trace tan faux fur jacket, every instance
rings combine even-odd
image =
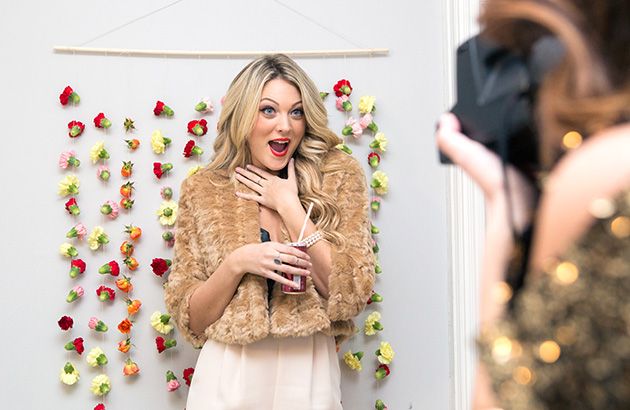
[[[189,327],[189,300],[194,290],[214,272],[226,256],[235,249],[246,244],[260,242],[260,231],[258,203],[235,197],[235,190],[249,190],[222,171],[202,170],[184,181],[181,188],[177,224],[174,261],[165,290],[166,306],[182,333],[195,347],[201,348],[207,338],[228,344],[248,344],[267,337],[299,337],[321,332],[335,336],[338,342],[352,335],[355,329],[352,319],[362,311],[371,293],[374,280],[374,263],[369,226],[367,188],[363,171],[355,159],[334,148],[322,161],[323,189],[337,198],[337,202],[342,212],[338,231],[347,238],[346,249],[332,248],[332,269],[329,278],[329,300],[322,298],[316,290],[311,279],[307,279],[307,292],[301,295],[286,295],[281,292],[279,284],[275,284],[269,307],[266,278],[251,274],[245,274],[232,299],[219,319],[208,327],[203,334],[194,334]]]

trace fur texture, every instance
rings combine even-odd
[[[338,342],[354,334],[355,329],[352,318],[362,311],[373,287],[375,259],[371,247],[366,180],[361,168],[355,159],[337,150],[332,150],[322,163],[323,186],[326,191],[334,194],[342,211],[341,221],[338,231],[346,237],[348,245],[343,249],[332,248],[332,268],[329,280],[329,300],[322,298],[308,277],[306,294],[300,295],[286,295],[281,292],[279,284],[275,284],[272,297],[268,306],[266,279],[249,273],[245,275],[220,319],[209,326],[203,334],[194,334],[189,327],[189,300],[194,290],[216,270],[225,256],[237,248],[246,244],[260,242],[260,227],[257,203],[237,198],[234,193],[237,189],[248,190],[224,173],[205,169],[185,180],[181,188],[177,225],[174,262],[165,290],[166,305],[183,335],[196,347],[201,347],[207,338],[228,344],[248,344],[267,337],[289,337],[306,336],[320,331],[335,336]]]

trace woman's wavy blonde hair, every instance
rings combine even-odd
[[[249,63],[233,80],[225,96],[221,113],[217,126],[218,132],[214,145],[214,155],[208,167],[215,170],[225,170],[232,176],[237,166],[243,167],[251,162],[251,155],[248,145],[248,138],[257,120],[259,104],[264,86],[273,79],[282,79],[294,85],[300,91],[306,124],[304,136],[294,154],[299,199],[303,206],[313,203],[312,220],[324,232],[327,239],[338,245],[343,245],[343,238],[336,230],[340,220],[341,211],[335,202],[335,198],[322,189],[322,180],[323,172],[332,170],[323,169],[323,158],[341,141],[337,135],[328,128],[328,117],[317,87],[304,71],[290,58],[280,53],[261,57]]]
[[[542,85],[538,98],[536,112],[541,133],[540,155],[544,165],[551,166],[561,151],[560,144],[562,137],[567,131],[576,130],[587,136],[613,125],[630,120],[630,1],[584,0],[486,0],[480,20],[489,36],[517,51],[527,54],[535,41],[543,35],[553,34],[565,45],[566,53],[563,63],[549,74]]]

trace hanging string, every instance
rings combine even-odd
[[[171,7],[185,0],[177,0],[173,2],[154,10],[150,11],[150,12],[128,21],[122,24],[96,36],[80,44],[79,43],[79,48],[86,45],[126,27],[139,21]]]
[[[325,26],[314,19],[302,13],[279,0],[275,0],[273,1],[288,10],[301,17],[313,24],[319,27],[329,33],[341,39],[358,48],[366,48],[348,38]]]
[[[160,50],[130,50],[118,49],[86,48],[85,46],[109,35],[178,4],[185,0],[176,0],[172,2],[123,23],[91,38],[74,47],[58,46],[53,47],[54,51],[62,53],[66,52],[92,54],[104,54],[111,53],[129,56],[155,56],[160,54]],[[359,50],[327,50],[315,51],[311,50],[303,51],[282,51],[282,53],[296,57],[316,57],[328,54],[333,55],[343,55],[347,54],[359,56],[379,54],[384,55],[388,54],[389,49],[366,49],[357,42],[341,34],[319,22],[313,18],[299,11],[285,3],[279,0],[272,0],[277,4],[312,24],[355,47],[359,48]],[[250,58],[271,53],[270,51],[238,51],[224,52],[188,51],[173,51],[169,50],[168,53],[181,57],[192,56],[200,57],[229,58],[229,53],[245,58]]]

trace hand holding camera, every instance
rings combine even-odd
[[[457,48],[457,102],[451,111],[459,120],[463,134],[478,142],[497,154],[505,162],[513,165],[530,177],[539,170],[538,151],[538,140],[533,112],[537,90],[545,74],[557,65],[564,53],[561,43],[553,37],[543,37],[534,44],[528,55],[517,55],[487,40],[482,34],[473,37]],[[450,159],[441,152],[439,160],[443,163],[451,163]]]

